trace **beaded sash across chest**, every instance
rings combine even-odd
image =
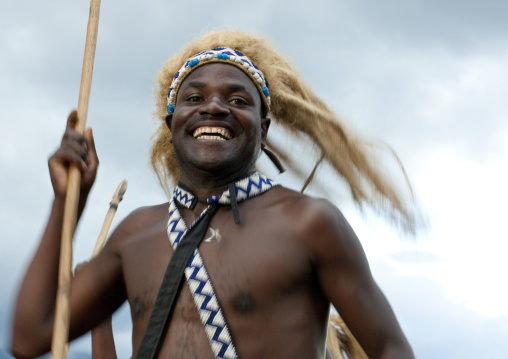
[[[211,281],[204,265],[200,252],[196,249],[185,270],[185,275],[191,292],[213,352],[216,358],[238,358],[231,336]],[[256,172],[234,184],[234,193],[231,197],[228,189],[220,196],[208,197],[207,203],[212,204],[229,205],[236,206],[235,200],[239,202],[254,197],[267,191],[278,184],[265,176]],[[188,229],[178,209],[177,203],[183,207],[193,209],[198,199],[188,190],[178,186],[173,190],[173,197],[170,203],[167,231],[171,246],[175,249]],[[189,228],[194,226],[211,207],[207,206],[198,218]]]

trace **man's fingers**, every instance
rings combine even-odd
[[[78,111],[74,110],[69,114],[67,121],[67,125],[66,128],[69,129],[74,129],[78,120],[77,112]]]
[[[91,188],[94,182],[98,166],[98,162],[92,133],[90,129],[83,134],[79,133],[75,128],[78,124],[78,117],[76,111],[72,111],[68,116],[66,129],[59,147],[53,155],[49,158],[48,162],[53,188],[56,196],[65,196],[67,187],[68,171],[70,166],[77,168],[81,173],[81,189],[88,192]]]
[[[61,152],[64,156],[68,156],[74,154],[80,157],[84,164],[88,165],[89,161],[88,147],[86,138],[82,135],[71,129],[68,129],[63,137],[62,142],[60,148],[57,152]]]
[[[86,144],[88,145],[87,149],[89,158],[94,164],[98,164],[99,163],[98,156],[96,150],[92,127],[87,129],[86,128],[85,134]]]
[[[73,140],[79,142],[84,149],[85,153],[88,149],[88,147],[86,139],[84,135],[75,130],[76,125],[78,121],[77,111],[73,110],[70,114],[67,120],[67,125],[66,130],[62,139],[62,145],[64,145],[70,140],[71,145]],[[72,147],[79,152],[83,152],[74,146]]]
[[[69,165],[74,165],[79,168],[83,170],[88,167],[87,161],[86,152],[83,151],[84,155],[77,152],[69,147],[61,147],[50,159],[50,164],[55,163],[55,164],[60,163],[66,167]]]

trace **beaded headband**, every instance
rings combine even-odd
[[[221,47],[201,52],[188,59],[185,63],[175,75],[168,92],[167,103],[168,114],[173,114],[177,95],[180,86],[183,81],[192,71],[201,66],[210,63],[217,62],[221,62],[233,65],[243,70],[251,79],[259,90],[262,99],[268,111],[270,107],[270,97],[268,87],[268,82],[261,71],[257,67],[249,58],[239,51],[224,47]]]

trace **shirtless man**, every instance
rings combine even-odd
[[[168,101],[168,114],[165,118],[167,140],[172,143],[178,167],[179,198],[163,204],[140,208],[125,218],[112,234],[103,251],[77,274],[72,284],[70,340],[80,336],[104,321],[127,300],[130,304],[133,326],[132,341],[134,358],[139,356],[139,349],[167,266],[173,251],[170,240],[178,235],[168,225],[168,207],[171,203],[170,225],[178,214],[187,225],[195,222],[214,196],[228,197],[230,205],[220,206],[212,217],[199,250],[230,332],[236,352],[232,357],[248,358],[324,358],[330,302],[337,309],[370,358],[413,358],[413,353],[386,299],[374,281],[362,248],[355,234],[339,210],[326,200],[315,199],[274,184],[255,173],[255,163],[262,147],[266,146],[269,126],[270,96],[263,78],[260,82],[251,68],[238,66],[228,50],[219,49],[217,58],[198,59],[176,86],[173,79]],[[82,173],[79,215],[83,209],[95,179],[98,163],[92,132],[89,128],[82,136],[73,130],[77,114],[72,111],[60,147],[48,162],[55,197],[46,229],[21,287],[14,319],[12,351],[17,358],[32,358],[50,350],[53,325],[60,239],[69,164],[78,166]],[[158,351],[158,358],[215,358],[190,290],[190,279],[184,279]],[[269,183],[262,191],[242,200],[239,181],[246,178],[255,183]],[[226,33],[219,41],[230,47],[235,46],[235,39]],[[196,199],[190,207],[185,202],[192,191]],[[190,55],[200,52],[190,46]],[[253,58],[257,55],[252,52],[246,55]],[[177,66],[183,65],[189,55]]]

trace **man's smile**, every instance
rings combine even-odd
[[[228,140],[232,138],[231,132],[227,129],[223,127],[218,127],[204,126],[196,129],[193,133],[193,137],[197,139],[206,140],[219,140],[224,141]]]

